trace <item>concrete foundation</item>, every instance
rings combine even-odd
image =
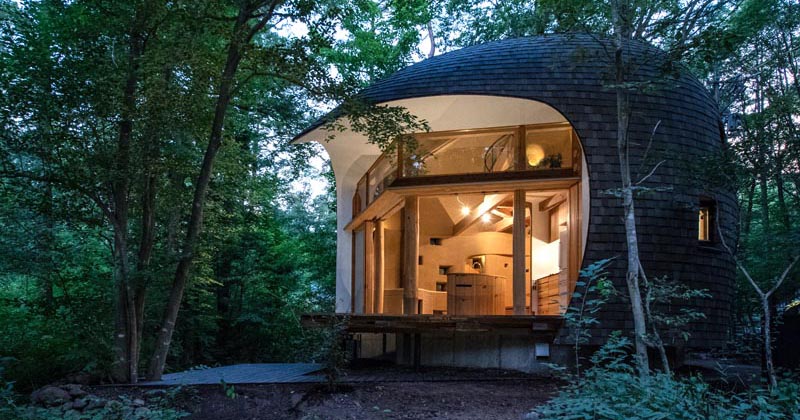
[[[357,343],[356,357],[363,359],[378,359],[391,360],[400,365],[488,368],[516,370],[530,373],[545,372],[551,363],[562,364],[568,361],[568,348],[554,345],[549,341],[538,340],[524,335],[478,334],[455,333],[449,334],[401,333],[393,334],[361,333],[353,336]]]

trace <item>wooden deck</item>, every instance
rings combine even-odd
[[[303,325],[309,327],[323,327],[330,326],[336,323],[345,323],[347,332],[356,333],[360,332],[371,333],[423,333],[428,334],[477,333],[522,335],[545,338],[553,338],[563,324],[563,316],[523,315],[492,315],[470,316],[442,315],[385,315],[363,314],[321,313],[303,314],[302,319]]]
[[[321,364],[311,363],[275,363],[273,364],[243,364],[201,369],[197,369],[163,375],[162,381],[141,382],[137,386],[165,386],[219,384],[223,381],[229,384],[253,384],[276,383],[309,383],[324,382],[324,376],[319,372],[322,368]]]

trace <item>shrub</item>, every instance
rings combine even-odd
[[[654,373],[645,379],[636,374],[629,356],[630,341],[615,332],[606,345],[592,357],[592,367],[586,371],[583,379],[574,381],[559,395],[535,411],[541,418],[550,419],[688,419],[787,419],[800,420],[800,383],[793,377],[786,375],[775,390],[759,387],[742,394],[730,394],[712,388],[699,377],[680,378],[664,373]]]

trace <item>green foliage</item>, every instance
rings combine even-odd
[[[86,371],[105,379],[112,368],[115,290],[112,277],[121,264],[112,258],[117,233],[127,237],[126,255],[131,283],[144,288],[142,355],[151,354],[185,234],[197,171],[204,153],[234,13],[244,2],[186,1],[170,2],[39,1],[18,3],[4,0],[0,4],[0,194],[0,223],[5,239],[0,245],[0,352],[18,359],[8,372],[24,390],[33,388],[69,373]],[[168,359],[169,370],[204,364],[308,360],[322,339],[321,333],[304,331],[299,324],[300,313],[333,310],[336,241],[335,202],[332,172],[318,147],[288,144],[321,111],[314,106],[345,99],[371,79],[392,72],[410,60],[424,19],[425,2],[360,1],[356,3],[292,1],[280,3],[280,23],[267,25],[242,52],[241,65],[233,80],[233,97],[226,115],[222,144],[215,163],[203,219],[203,227]],[[385,141],[393,123],[415,128],[425,125],[398,109],[374,111],[387,117],[374,119],[367,108],[358,116],[373,123],[362,125],[377,142]],[[127,220],[118,227],[116,193],[121,180],[129,183]],[[328,181],[327,193],[317,196],[295,186],[299,178]],[[128,119],[133,126],[128,157],[119,157],[121,121]],[[148,197],[152,197],[152,252],[145,258]],[[125,103],[126,81],[135,76],[133,110]],[[140,54],[131,60],[137,34],[144,38]]]
[[[712,297],[706,289],[692,289],[679,282],[671,281],[665,276],[652,278],[645,286],[645,303],[648,307],[648,323],[662,335],[669,337],[675,342],[679,338],[688,341],[689,335],[684,329],[689,323],[706,318],[704,313],[684,306],[684,303],[697,299],[707,299]]]
[[[598,319],[594,316],[611,297],[616,294],[616,290],[613,286],[613,282],[609,279],[606,269],[614,258],[594,262],[582,269],[579,274],[580,279],[576,283],[575,291],[572,296],[573,302],[566,309],[564,314],[565,324],[569,329],[569,335],[574,347],[575,365],[576,376],[580,377],[581,371],[580,346],[588,341],[591,335],[590,328],[600,323]]]
[[[229,384],[227,383],[223,380],[221,380],[220,383],[225,394],[227,398],[234,399],[236,399],[238,395],[235,390],[235,388],[233,384]]]
[[[332,317],[330,323],[324,331],[324,340],[321,348],[324,353],[321,355],[328,389],[331,392],[335,392],[350,360],[351,354],[347,347],[347,334],[346,329],[349,319],[347,315],[340,317]]]
[[[644,378],[638,375],[630,362],[630,340],[617,333],[611,335],[607,344],[592,357],[593,366],[586,371],[583,378],[568,385],[563,392],[536,411],[543,419],[717,419],[800,419],[800,383],[796,377],[784,377],[778,389],[771,391],[765,388],[757,388],[743,394],[729,394],[713,388],[699,377],[677,378],[669,374],[656,373]]]

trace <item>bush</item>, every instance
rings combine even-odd
[[[712,388],[699,377],[680,379],[670,374],[654,373],[646,378],[639,378],[629,358],[630,340],[614,333],[606,345],[592,357],[592,366],[581,380],[574,381],[558,396],[535,411],[541,418],[550,419],[688,419],[787,419],[800,420],[800,384],[794,377],[785,376],[775,391],[760,387],[741,394],[730,394]]]

